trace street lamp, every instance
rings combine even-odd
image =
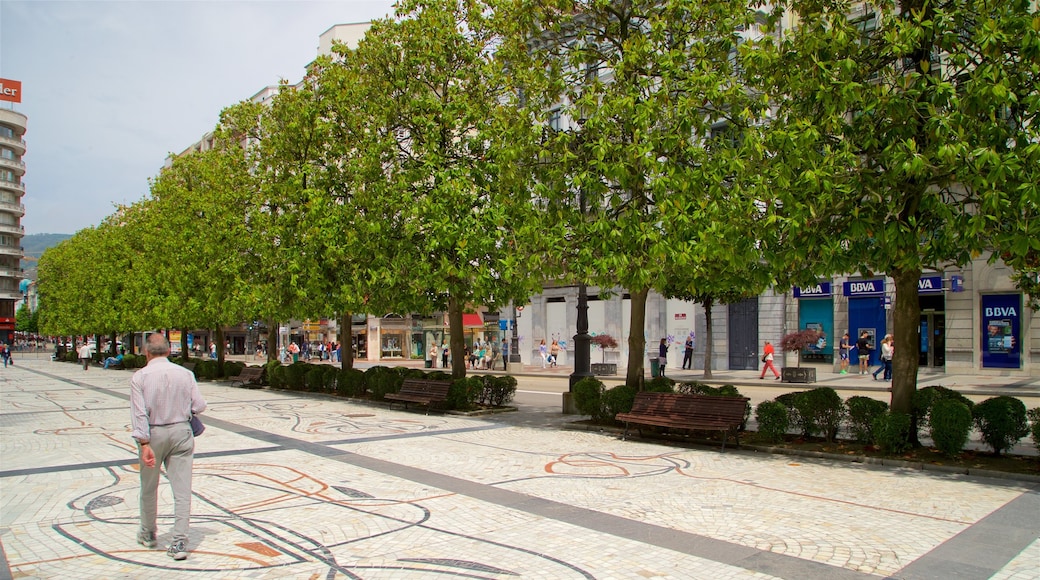
[[[588,332],[588,310],[587,287],[583,280],[579,285],[578,293],[576,333],[573,338],[575,347],[574,362],[574,369],[569,378],[569,391],[573,392],[574,386],[584,378],[592,377],[591,368],[591,338]],[[578,192],[579,209],[583,220],[587,213],[586,189],[583,185]],[[585,119],[583,118],[577,122],[582,131],[577,138],[579,146],[584,146],[584,129]]]

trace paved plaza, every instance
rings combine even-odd
[[[165,481],[160,486],[159,549],[147,550],[134,542],[138,521],[138,464],[130,433],[128,371],[104,371],[41,359],[21,359],[16,367],[0,369],[0,578],[344,578],[374,580],[400,578],[541,579],[932,578],[1038,579],[1040,573],[1040,487],[1037,483],[764,454],[746,450],[676,447],[639,439],[622,441],[616,434],[556,429],[567,418],[546,407],[538,420],[429,414],[315,395],[227,387],[227,383],[200,383],[210,407],[203,417],[208,431],[197,439],[189,559],[177,563],[164,554],[172,526],[172,496]]]

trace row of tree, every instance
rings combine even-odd
[[[448,312],[455,376],[464,376],[462,314],[468,308],[523,303],[548,279],[627,290],[633,299],[627,382],[642,383],[646,295],[652,290],[713,305],[840,273],[886,273],[896,281],[894,410],[907,409],[916,382],[917,282],[924,269],[960,265],[990,250],[1018,271],[1024,285],[1038,266],[1040,234],[1037,230],[1040,26],[1028,0],[885,1],[869,7],[844,1],[790,0],[756,6],[737,0],[405,0],[393,18],[375,22],[356,48],[341,47],[314,62],[299,86],[285,85],[269,105],[243,102],[222,112],[212,149],[178,157],[151,182],[151,195],[49,251],[39,260],[42,327],[46,333],[103,333],[146,327],[217,328],[253,318],[273,321],[364,312]]]

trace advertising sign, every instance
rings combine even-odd
[[[943,293],[943,279],[942,275],[933,275],[931,276],[920,277],[918,287],[919,294]]]
[[[16,103],[20,103],[22,100],[22,85],[21,81],[0,78],[0,101],[7,101]]]
[[[795,286],[793,290],[793,294],[794,298],[805,298],[826,297],[830,297],[832,292],[831,287],[831,282],[821,282],[812,286],[801,287]]]
[[[849,297],[883,296],[885,289],[885,283],[884,279],[847,281],[843,285],[843,295]]]
[[[1020,332],[1021,312],[1021,295],[1017,294],[982,295],[982,367],[987,368],[1021,368]]]

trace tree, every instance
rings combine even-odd
[[[514,299],[522,303],[542,281],[532,273],[538,267],[523,258],[524,233],[533,210],[528,191],[513,179],[503,139],[516,136],[501,129],[515,118],[504,94],[504,75],[493,58],[493,50],[501,40],[491,25],[492,7],[477,0],[443,0],[431,2],[408,0],[398,4],[396,18],[374,22],[352,57],[363,74],[354,77],[357,124],[353,171],[357,178],[355,193],[364,193],[368,230],[380,243],[368,260],[382,262],[373,274],[401,281],[393,298],[399,306],[424,305],[423,311],[442,310],[448,311],[454,377],[465,376],[463,312],[482,305],[493,308]],[[388,233],[375,231],[378,217]]]
[[[740,193],[739,175],[744,161],[731,152],[744,146],[744,140],[729,138],[753,123],[763,107],[739,82],[740,70],[732,56],[753,16],[744,2],[701,4],[681,1],[633,0],[546,0],[527,3],[517,17],[520,32],[506,54],[518,63],[514,69],[529,72],[518,81],[533,106],[544,109],[540,117],[551,129],[569,121],[570,130],[547,131],[537,179],[550,226],[543,229],[561,234],[552,242],[565,262],[561,269],[567,279],[608,288],[620,285],[629,291],[631,306],[627,385],[643,385],[646,302],[650,290],[666,290],[669,271],[698,267],[713,261],[728,265],[735,258],[712,243],[700,243],[699,231],[746,237],[746,231],[736,231],[733,220],[720,220],[718,200],[725,198],[735,206],[730,215],[755,214],[751,198]]]
[[[774,248],[773,259],[803,273],[803,283],[834,272],[887,273],[895,282],[892,410],[909,413],[917,375],[918,281],[925,269],[962,265],[985,250],[1002,250],[1013,265],[1040,247],[1035,210],[1040,201],[1037,174],[1040,159],[1037,82],[1040,36],[1029,0],[995,3],[961,0],[939,3],[923,0],[871,4],[863,16],[851,17],[851,3],[792,0],[776,3],[766,30],[775,33],[746,48],[745,61],[758,90],[770,98],[777,112],[767,131],[770,191],[769,215],[779,226],[784,244]],[[792,73],[793,62],[812,63]]]
[[[27,305],[23,303],[17,309],[15,317],[15,330],[34,334],[39,332],[38,325],[38,311],[30,311]]]

